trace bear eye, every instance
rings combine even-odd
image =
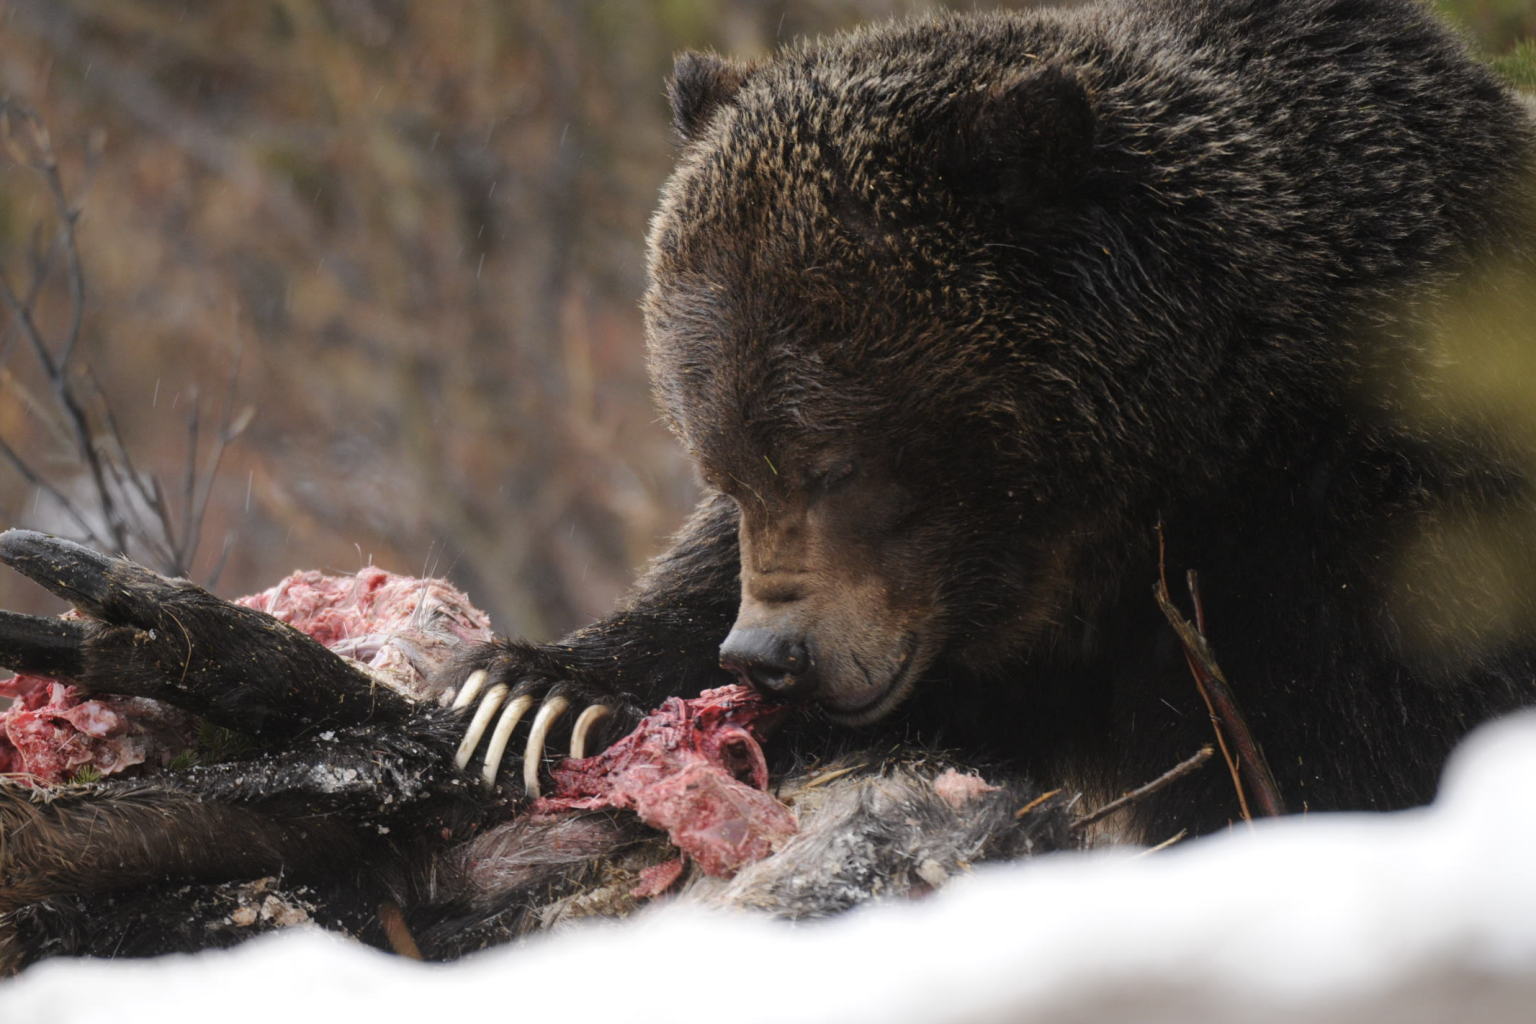
[[[842,460],[816,476],[813,484],[823,493],[830,493],[849,481],[855,474],[857,467],[853,460]]]

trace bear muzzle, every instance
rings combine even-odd
[[[789,635],[765,628],[737,627],[730,632],[720,647],[719,663],[721,667],[733,673],[745,684],[751,686],[767,697],[783,700],[803,700],[813,696],[817,681],[803,637]]]

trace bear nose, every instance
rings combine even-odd
[[[720,665],[766,696],[783,699],[807,697],[813,688],[810,660],[804,643],[797,638],[784,636],[772,630],[761,628],[737,628],[732,630],[720,647]]]

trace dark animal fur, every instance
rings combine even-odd
[[[1536,665],[1529,637],[1451,630],[1420,639],[1393,597],[1405,550],[1461,516],[1528,511],[1532,490],[1520,462],[1485,425],[1430,425],[1403,416],[1410,398],[1435,388],[1426,354],[1442,301],[1483,265],[1507,259],[1528,273],[1530,119],[1422,8],[1405,0],[1147,1],[1059,12],[934,17],[800,45],[756,66],[697,56],[679,62],[672,99],[684,150],[653,227],[647,311],[656,394],[710,487],[697,512],[616,614],[551,646],[496,645],[465,660],[525,692],[624,701],[631,712],[721,682],[717,648],[738,617],[795,623],[815,656],[831,718],[846,695],[921,665],[912,698],[858,734],[811,722],[796,731],[801,752],[886,747],[894,737],[963,751],[965,761],[1114,792],[1150,779],[1208,739],[1208,719],[1147,590],[1159,572],[1153,526],[1166,523],[1171,568],[1199,568],[1217,651],[1292,808],[1391,808],[1427,799],[1446,749],[1476,721],[1532,700]],[[473,813],[447,764],[454,723],[293,690],[303,673],[260,671],[269,645],[306,659],[283,635],[228,652],[192,644],[193,672],[165,645],[215,629],[219,617],[180,616],[184,593],[161,594],[173,620],[126,635],[135,688],[244,722],[243,691],[275,723],[265,761],[210,770],[143,798],[164,813],[141,823],[135,789],[96,792],[109,842],[130,852],[129,867],[68,860],[96,838],[70,804],[33,805],[6,791],[6,872],[13,908],[0,922],[0,960],[94,948],[71,901],[166,873],[203,879],[196,906],[227,906],[226,878],[277,869],[304,886],[319,844],[360,851],[335,899],[401,901],[430,945],[445,955],[543,923],[550,899],[581,901],[623,862],[629,839],[610,819],[577,822],[595,844],[576,859],[475,873],[475,851],[504,855],[530,838],[495,830],[444,858],[425,838]],[[809,890],[789,875],[765,883],[791,914],[857,898],[931,860],[933,878],[968,857],[1018,851],[910,794],[858,791],[811,856],[824,859]],[[1209,771],[1132,812],[1154,837],[1231,818],[1228,781]],[[40,662],[70,667],[72,635],[22,622]],[[355,791],[316,782],[307,769],[366,763],[374,751],[387,756]],[[894,847],[925,849],[940,836],[948,853],[902,862]],[[857,849],[853,878],[825,856]],[[338,749],[307,736],[335,723]],[[1454,564],[1416,568],[1454,579]]]
[[[275,928],[310,920],[379,946],[394,942],[387,920],[400,920],[428,958],[451,958],[578,916],[627,914],[639,905],[644,872],[678,856],[663,836],[616,811],[509,817],[510,807],[454,768],[452,753],[464,723],[459,713],[413,702],[362,677],[378,693],[366,701],[355,667],[275,620],[74,543],[24,531],[0,533],[0,558],[103,619],[58,621],[0,614],[0,660],[20,669],[62,671],[84,685],[115,689],[111,674],[86,672],[108,652],[127,650],[140,660],[124,673],[123,683],[194,708],[227,727],[259,726],[247,756],[133,780],[34,789],[0,779],[0,975],[55,955],[130,956],[224,946]],[[1035,791],[1018,781],[954,802],[933,782],[950,763],[927,751],[900,750],[819,771],[790,770],[784,783],[801,816],[802,834],[745,878],[695,897],[717,905],[750,905],[792,916],[831,913],[865,900],[928,888],[972,863],[1069,845],[1063,798],[1016,818]],[[211,701],[202,689],[228,657],[227,687]],[[175,622],[173,650],[187,652],[184,666],[165,653],[166,621]],[[247,685],[252,665],[267,665],[276,677]],[[303,658],[302,676],[285,686],[295,657]]]
[[[671,95],[684,146],[652,228],[647,314],[656,395],[710,488],[694,517],[617,613],[552,647],[488,649],[471,660],[525,690],[593,699],[621,690],[636,707],[713,682],[718,646],[733,624],[790,628],[824,666],[821,697],[853,705],[915,658],[925,666],[911,699],[861,735],[914,734],[1105,793],[1135,785],[1204,742],[1210,727],[1181,655],[1147,593],[1158,574],[1156,524],[1166,524],[1170,571],[1200,570],[1214,644],[1291,808],[1394,808],[1428,799],[1446,750],[1473,724],[1536,696],[1529,608],[1514,609],[1522,636],[1421,628],[1395,596],[1438,578],[1485,598],[1453,561],[1406,562],[1418,541],[1470,515],[1497,518],[1532,508],[1527,471],[1489,424],[1414,421],[1404,410],[1435,387],[1430,352],[1442,303],[1491,265],[1530,274],[1531,120],[1421,5],[1403,0],[1151,0],[1061,11],[929,17],[794,46],[756,65],[698,56],[680,60]],[[1222,825],[1237,813],[1227,780],[1208,770],[1203,781],[1148,802],[1136,814],[1150,835]]]
[[[310,921],[381,947],[389,943],[380,908],[393,904],[425,957],[446,960],[584,916],[623,916],[643,905],[635,893],[645,871],[677,856],[665,839],[625,814],[592,812],[549,819],[518,817],[454,843],[417,821],[356,816],[356,808],[299,810],[304,794],[287,794],[295,808],[275,809],[270,802],[207,801],[174,774],[154,781],[80,787],[28,800],[26,791],[0,786],[0,976],[48,956],[140,956],[226,946],[277,928]],[[952,762],[928,752],[903,750],[790,773],[781,790],[800,815],[801,831],[784,849],[727,880],[689,876],[678,898],[715,907],[747,907],[790,918],[828,916],[873,899],[919,895],[978,864],[1077,846],[1068,826],[1073,801],[1055,797],[1018,816],[1036,792],[1024,782],[995,786],[962,804],[949,803],[932,783]],[[388,785],[375,784],[374,798],[390,794]]]

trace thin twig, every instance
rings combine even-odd
[[[151,533],[141,511],[133,502],[127,501],[122,505],[131,521],[128,525],[130,532],[142,542],[149,546],[154,557],[158,561],[164,553],[164,549]],[[115,488],[119,494],[126,494],[129,488],[129,483],[126,477],[127,469],[117,460],[109,457],[103,459],[103,464],[107,471]]]
[[[1181,829],[1180,831],[1159,843],[1153,846],[1141,851],[1133,856],[1137,858],[1162,851],[1183,840],[1188,834],[1188,829]]]
[[[1164,533],[1160,522],[1157,528],[1159,551],[1159,578],[1154,587],[1154,599],[1180,640],[1184,656],[1198,691],[1207,708],[1218,745],[1229,770],[1243,820],[1250,821],[1255,817],[1249,801],[1249,785],[1261,816],[1277,816],[1285,813],[1279,790],[1265,758],[1239,708],[1224,674],[1215,660],[1204,632],[1187,620],[1173,602],[1167,588]],[[1204,610],[1199,595],[1197,576],[1191,571],[1185,576],[1194,602],[1197,622],[1204,623]],[[1243,765],[1249,766],[1248,785],[1244,780]]]
[[[224,543],[218,558],[206,579],[206,587],[211,590],[215,590],[223,572],[227,565],[229,557],[232,552],[236,534],[232,531],[228,531],[225,536]]]
[[[1210,648],[1204,626],[1204,612],[1196,571],[1187,570],[1186,582],[1195,611],[1196,629],[1193,656],[1205,676],[1205,687],[1242,764],[1252,768],[1247,777],[1254,798],[1259,805],[1263,816],[1279,816],[1285,814],[1283,798],[1262,750],[1253,735],[1230,687]]]
[[[54,360],[46,342],[33,319],[31,306],[23,303],[17,295],[4,271],[0,269],[0,296],[4,301],[8,311],[31,346],[34,354],[51,381],[55,377],[56,370]]]
[[[197,459],[200,440],[200,405],[199,394],[194,390],[191,400],[187,423],[186,459],[183,482],[182,523],[191,524],[194,513],[196,499]],[[173,575],[186,576],[189,570],[182,562],[186,552],[180,549],[176,552],[178,564],[173,567]],[[191,543],[184,533],[183,540],[189,547]]]
[[[160,537],[154,538],[148,527],[141,525],[136,531],[139,539],[157,548],[157,557],[164,562],[171,560],[176,546],[176,532],[161,494],[153,478],[139,471],[132,458],[115,414],[103,388],[88,366],[85,372],[96,395],[101,417],[106,426],[108,436],[115,449],[115,460],[123,466],[121,477],[138,497],[143,506],[155,514]]]
[[[64,425],[59,422],[55,411],[51,409],[45,401],[28,389],[16,375],[0,366],[0,387],[14,396],[24,409],[48,431],[54,443],[62,447],[72,447],[72,442]]]
[[[1183,778],[1205,763],[1215,753],[1210,745],[1205,745],[1192,755],[1155,779],[1110,801],[1093,811],[1073,821],[1068,828],[1072,831],[1078,832],[1114,813],[1146,797]]]
[[[89,522],[79,504],[1,440],[0,452],[24,479],[53,498],[95,547],[127,553],[130,539],[159,562],[161,570],[177,576],[190,575],[216,477],[228,448],[250,421],[250,409],[236,415],[234,405],[239,369],[238,358],[232,366],[218,431],[199,469],[201,408],[194,398],[188,425],[188,445],[179,518],[173,515],[158,477],[142,472],[134,463],[108,397],[87,366],[83,372],[93,388],[98,411],[88,413],[71,367],[82,336],[88,289],[76,233],[82,209],[79,199],[97,168],[98,143],[87,143],[83,170],[72,191],[66,184],[46,126],[36,114],[13,102],[0,100],[0,136],[17,162],[37,172],[45,184],[58,226],[45,246],[40,224],[31,239],[31,278],[23,295],[0,267],[0,299],[18,334],[25,339],[52,391],[52,409],[34,400],[28,410],[67,446],[88,475],[106,532]],[[37,304],[61,254],[69,317],[58,336],[51,341],[36,318]],[[9,330],[0,339],[0,356],[4,355],[12,336]],[[27,399],[24,389],[7,375],[6,383]],[[229,553],[228,537],[217,568],[221,569]]]
[[[34,470],[4,440],[0,438],[0,452],[19,474],[31,485],[42,490],[55,500],[64,512],[69,515],[89,538],[99,546],[102,542],[98,534],[70,499]]]
[[[66,280],[70,297],[70,322],[64,333],[64,346],[59,359],[59,372],[65,374],[81,334],[85,306],[86,284],[75,236],[80,209],[78,203],[72,204],[67,197],[57,161],[46,135],[39,124],[43,162],[42,170],[59,217],[66,265]]]
[[[37,324],[30,304],[23,303],[7,276],[0,271],[0,293],[13,319],[21,328],[52,387],[53,393],[69,428],[78,458],[88,471],[115,550],[127,551],[128,531],[95,445],[93,433],[70,380],[68,365],[80,336],[84,312],[85,284],[74,233],[78,210],[69,203],[48,132],[35,114],[10,102],[3,106],[8,122],[13,115],[30,127],[34,169],[44,177],[59,223],[59,244],[65,254],[70,318],[56,355]]]
[[[1060,787],[1046,792],[1039,795],[1014,812],[1015,819],[1021,819],[1063,791]]]
[[[1208,717],[1219,749],[1230,776],[1242,819],[1252,821],[1238,763],[1230,751],[1225,734],[1206,686],[1204,676],[1194,660],[1188,643],[1181,643],[1183,655],[1198,692],[1207,709]],[[1169,598],[1166,582],[1166,551],[1163,524],[1159,522],[1156,528],[1158,543],[1158,581],[1154,588],[1154,597],[1159,607],[1171,624],[1176,618],[1181,624],[1183,620]],[[1175,631],[1179,633],[1179,625],[1174,625]],[[1181,642],[1185,639],[1180,632]]]
[[[200,546],[205,515],[227,448],[244,433],[254,414],[254,408],[249,406],[236,414],[235,407],[240,366],[238,352],[231,364],[220,417],[220,427],[208,455],[202,475],[202,488],[184,532],[187,543],[185,561],[189,569]],[[214,577],[222,570],[223,560],[228,554],[228,540]]]

